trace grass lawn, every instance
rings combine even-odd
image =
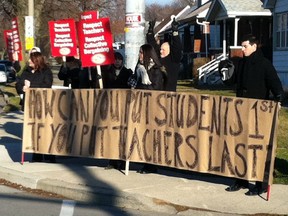
[[[277,134],[277,153],[275,161],[274,183],[281,184],[288,184],[288,124],[288,100],[286,95],[285,107],[282,107],[279,113],[279,124]],[[204,86],[195,88],[190,81],[179,81],[178,84],[177,91],[184,92],[193,92],[201,94],[208,94],[228,96],[235,96],[234,91],[228,88],[224,87],[219,88],[219,87]],[[8,104],[4,107],[4,111],[7,112],[18,110],[20,109],[19,102],[20,99],[17,94],[15,90],[15,83],[11,83],[10,85],[2,86],[2,90],[9,98]]]

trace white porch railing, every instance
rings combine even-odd
[[[218,68],[219,62],[227,58],[227,57],[224,56],[224,54],[221,54],[211,61],[202,66],[197,69],[198,73],[198,79],[202,81],[202,82],[206,84],[207,82],[207,78],[212,75],[218,71]]]

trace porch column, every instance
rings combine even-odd
[[[241,46],[236,45],[238,44],[238,23],[240,19],[241,18],[235,18],[234,21],[234,46],[230,46],[230,56],[231,58],[236,57],[243,57],[242,49]]]
[[[238,23],[240,19],[241,18],[235,18],[234,23],[234,45],[236,48],[238,41]]]
[[[226,20],[223,20],[223,54],[225,59],[226,57],[226,52],[227,54],[226,47]]]

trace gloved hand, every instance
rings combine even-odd
[[[178,32],[179,22],[177,22],[175,16],[173,19],[173,23],[172,21],[171,26],[172,32]]]
[[[149,24],[148,33],[153,33],[154,32],[154,28],[155,26],[156,20],[152,20],[154,21],[149,21]]]

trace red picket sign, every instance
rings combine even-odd
[[[66,20],[50,21],[48,22],[49,26],[50,36],[51,52],[53,57],[62,56],[76,56],[77,54],[77,47],[76,28],[75,21],[72,19],[64,19]]]
[[[78,29],[79,45],[80,55],[83,67],[89,67],[97,65],[105,65],[114,63],[113,39],[112,34],[110,28],[110,22],[109,18],[102,18],[94,20],[81,20],[78,25]]]
[[[12,30],[13,44],[14,54],[15,52],[18,56],[18,60],[20,61],[23,60],[22,51],[22,47],[20,37],[18,25],[18,21],[17,18],[13,18],[12,21]]]
[[[14,46],[13,45],[13,37],[12,30],[4,30],[4,39],[6,47],[6,48],[8,55],[10,61],[13,61]]]
[[[97,11],[86,11],[82,13],[81,12],[80,19],[82,21],[90,21],[88,20],[92,21],[92,20],[94,21],[98,19],[99,19],[99,12]]]

